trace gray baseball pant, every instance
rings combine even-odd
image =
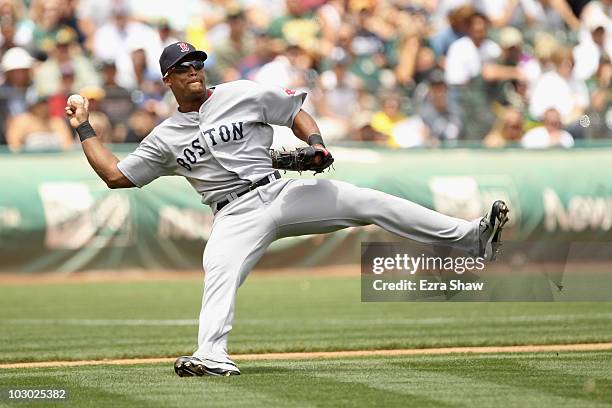
[[[325,233],[345,228],[375,224],[392,233],[426,244],[444,244],[470,252],[478,249],[479,220],[468,221],[441,214],[404,199],[368,188],[360,188],[345,182],[321,179],[281,179],[258,188],[231,202],[215,215],[211,234],[204,251],[203,264],[205,273],[203,302],[199,322],[198,349],[193,355],[207,360],[207,366],[228,369],[235,367],[227,352],[228,335],[232,328],[237,290],[273,240],[290,236]]]

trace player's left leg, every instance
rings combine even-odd
[[[448,245],[468,252],[475,255],[484,255],[486,245],[494,240],[494,235],[499,239],[500,221],[490,227],[483,225],[483,218],[468,221],[448,216],[434,211],[407,200],[372,189],[357,187],[348,183],[332,180],[290,180],[272,203],[279,228],[278,237],[329,232],[347,227],[374,224],[388,231],[421,243]],[[488,254],[490,259],[494,254]]]

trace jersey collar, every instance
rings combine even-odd
[[[181,112],[176,108],[173,116],[176,121],[180,123],[191,124],[195,123],[199,123],[199,112]],[[207,89],[208,97],[201,106],[200,109],[205,106],[206,106],[209,101],[213,95],[213,91],[216,87],[212,87]]]

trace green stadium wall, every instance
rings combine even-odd
[[[66,153],[0,154],[0,273],[33,273],[47,271],[66,273],[83,270],[160,269],[192,269],[201,267],[202,252],[212,224],[212,213],[186,181],[179,177],[164,177],[141,189],[109,190],[90,168],[80,151]],[[315,177],[338,179],[405,198],[447,214],[471,220],[483,214],[494,199],[505,199],[511,207],[511,220],[504,238],[519,241],[610,243],[612,237],[612,147],[528,151],[517,149],[498,150],[468,149],[402,150],[339,147],[332,150],[336,157],[335,170]],[[359,262],[360,241],[394,241],[397,237],[370,226],[340,231],[322,236],[308,236],[284,239],[273,243],[261,263],[260,267],[301,267]],[[309,175],[285,174],[284,177],[314,177]]]

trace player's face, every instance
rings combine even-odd
[[[193,60],[191,61],[184,61],[172,67],[164,78],[166,85],[170,87],[178,101],[187,100],[198,98],[206,93],[204,70],[204,62],[200,60]]]

